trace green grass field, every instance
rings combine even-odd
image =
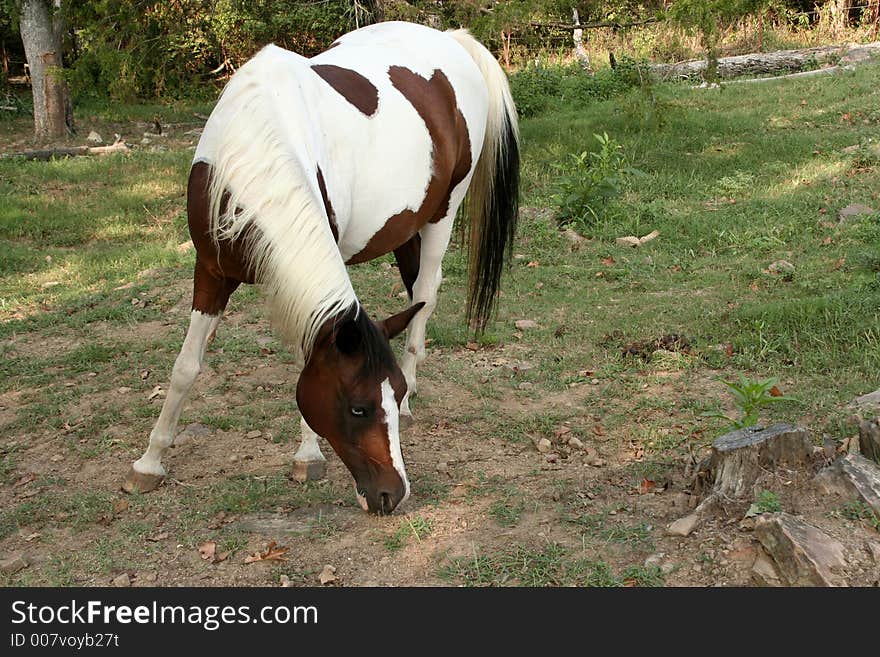
[[[463,307],[466,262],[456,243],[446,256],[440,304],[429,326],[432,353],[420,374],[436,388],[453,386],[468,402],[450,409],[449,421],[473,439],[497,440],[497,450],[515,450],[567,423],[584,442],[608,433],[618,447],[604,451],[628,485],[672,471],[682,454],[708,445],[723,425],[702,413],[734,410],[719,379],[777,377],[789,401],[775,405],[765,419],[796,421],[838,440],[846,436],[844,405],[854,397],[880,387],[880,211],[838,224],[837,211],[854,202],[880,210],[880,66],[874,64],[831,77],[697,89],[669,84],[582,106],[558,100],[543,114],[522,121],[523,213],[510,271],[503,281],[497,320],[479,340],[477,355],[499,353],[529,363],[513,376],[481,376],[471,361]],[[140,147],[127,154],[39,163],[0,159],[0,480],[7,485],[0,514],[0,536],[12,550],[29,531],[64,531],[100,522],[126,464],[141,451],[159,407],[141,394],[133,403],[117,398],[116,389],[152,385],[166,383],[188,319],[184,297],[193,254],[178,246],[187,241],[184,190],[192,152],[181,139],[159,152]],[[417,582],[574,584],[662,583],[662,577],[629,554],[649,551],[654,543],[642,519],[610,526],[602,510],[600,525],[572,521],[568,493],[545,498],[560,532],[595,541],[595,551],[529,543],[531,530],[515,533],[536,512],[533,490],[555,485],[524,470],[524,488],[505,484],[466,499],[473,514],[499,531],[514,531],[509,548],[487,542],[478,553],[439,559]],[[234,374],[261,359],[260,334],[270,334],[255,290],[240,290],[229,307],[235,319],[221,328],[208,361],[222,375],[205,401],[185,409],[183,422],[202,422],[222,432],[271,428],[279,454],[290,452],[298,416],[292,408],[292,381],[277,384],[286,397],[247,396],[227,406],[224,395],[237,391]],[[196,546],[209,514],[291,508],[350,496],[343,475],[327,487],[293,494],[272,478],[255,487],[226,473],[198,492],[181,487],[132,502],[149,524],[157,513],[171,526],[172,539]],[[595,134],[607,133],[622,146],[627,163],[646,175],[627,179],[577,245],[560,231],[552,212],[555,167],[571,154],[596,147]],[[101,527],[81,539],[92,555],[60,554],[12,580],[21,583],[98,583],[121,568],[155,563],[140,541],[150,528],[132,526],[124,538]],[[424,482],[418,526],[395,519],[379,527],[370,549],[399,558],[445,536],[441,514],[455,483],[415,466],[414,487]],[[74,456],[79,467],[101,464],[98,492],[44,476],[39,495],[21,500],[11,486],[55,450]],[[351,269],[354,286],[372,315],[390,314],[404,307],[386,258]],[[651,342],[671,333],[685,337],[689,352],[647,354],[647,360],[620,355],[629,344]],[[107,122],[120,127],[165,109],[120,109],[78,117],[82,131]],[[576,412],[543,405],[545,400],[591,384],[598,392]],[[615,238],[659,231],[659,237],[637,248],[616,245]],[[644,447],[645,459],[613,461],[630,442]],[[414,409],[436,422],[430,385]],[[6,142],[27,133],[26,122],[0,124]],[[794,265],[793,274],[769,274],[768,266],[782,259]],[[286,365],[293,357],[276,342],[273,358]],[[324,524],[322,544],[346,534]],[[518,332],[517,319],[533,319],[539,328]],[[116,561],[99,559],[106,546]],[[167,330],[137,330],[164,324]]]

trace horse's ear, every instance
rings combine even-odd
[[[386,338],[390,340],[404,331],[414,316],[425,304],[425,302],[419,302],[409,308],[378,323]]]
[[[350,355],[354,353],[360,348],[363,338],[356,322],[350,320],[345,322],[337,329],[335,337],[335,343],[338,350],[343,354]]]

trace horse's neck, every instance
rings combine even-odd
[[[321,324],[358,302],[324,212],[314,166],[319,142],[311,126],[303,96],[313,81],[303,70],[302,58],[277,48],[267,48],[233,76],[205,130],[210,140],[203,152],[215,167],[211,190],[212,206],[219,208],[224,192],[230,192],[229,207],[240,210],[217,218],[213,233],[219,238],[241,236],[249,225],[257,227],[249,244],[251,257],[259,279],[269,291],[277,324],[294,344],[304,344],[307,354]]]

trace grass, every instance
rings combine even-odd
[[[452,559],[437,571],[442,579],[452,582],[460,582],[468,586],[523,586],[527,587],[562,586],[611,587],[618,586],[659,586],[663,584],[663,576],[659,569],[636,566],[627,567],[620,575],[615,575],[611,567],[605,562],[578,557],[558,544],[551,543],[542,548],[533,548],[518,544],[507,549],[465,558]]]
[[[404,548],[408,541],[413,540],[421,544],[423,538],[427,536],[431,533],[433,526],[431,521],[420,516],[415,516],[411,518],[404,518],[394,532],[386,537],[384,541],[385,548],[391,552],[396,552]]]

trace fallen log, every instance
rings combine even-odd
[[[719,58],[718,63],[718,75],[722,80],[744,76],[774,76],[773,78],[786,77],[791,74],[808,75],[821,75],[836,72],[842,67],[847,68],[855,64],[860,64],[880,55],[880,42],[859,45],[853,44],[823,46],[797,50],[788,50],[765,53],[757,53]],[[692,60],[670,64],[655,64],[650,66],[651,72],[661,79],[687,79],[701,78],[707,66],[706,60]],[[830,64],[831,68],[821,68]]]
[[[52,159],[61,158],[91,155],[104,155],[117,152],[126,152],[130,150],[122,138],[118,138],[112,145],[91,147],[86,146],[76,147],[59,147],[47,149],[30,150],[10,153],[0,154],[0,159],[23,159],[29,161],[48,161]]]
[[[840,46],[825,46],[800,50],[777,51],[768,53],[757,53],[719,58],[717,71],[720,78],[725,79],[751,75],[777,75],[802,71],[809,67],[831,62],[840,57],[846,52],[847,48]],[[693,60],[671,64],[657,64],[650,67],[652,72],[662,79],[690,79],[702,77],[707,65],[706,60]]]

